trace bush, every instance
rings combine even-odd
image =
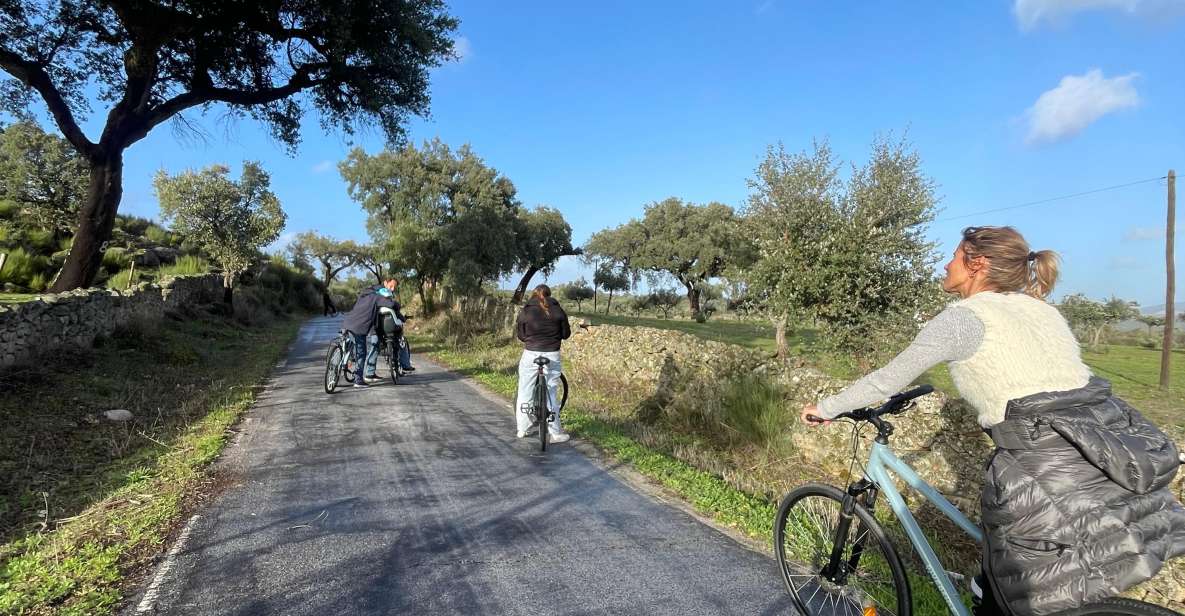
[[[102,267],[111,273],[115,273],[130,267],[132,263],[132,258],[125,248],[117,247],[111,247],[102,253]]]
[[[167,276],[173,276],[196,275],[208,273],[211,269],[209,263],[204,259],[198,256],[190,255],[186,255],[178,258],[173,264],[162,267],[159,272],[162,277]]]
[[[144,237],[152,244],[156,246],[174,246],[176,243],[174,235],[159,226],[152,224],[145,231]]]
[[[0,283],[10,283],[23,288],[39,291],[44,289],[47,281],[54,273],[48,257],[42,255],[30,254],[22,249],[18,248],[7,253],[7,259],[3,268],[0,272]]]

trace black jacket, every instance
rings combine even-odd
[[[570,337],[571,333],[568,317],[555,298],[547,298],[549,314],[544,312],[538,298],[532,297],[524,306],[517,317],[516,326],[516,337],[524,343],[525,349],[530,351],[549,352],[560,351],[561,341]]]
[[[989,431],[997,447],[989,463],[981,496],[982,518],[985,534],[985,562],[1000,603],[1006,603],[1013,613],[1041,615],[1070,609],[1116,594],[1153,576],[1167,560],[1185,554],[1185,510],[1167,488],[1180,463],[1174,442],[1121,399],[1112,396],[1109,382],[1095,377],[1083,389],[1036,394],[1008,402],[1005,420]]]
[[[371,333],[375,328],[379,307],[390,307],[398,310],[398,304],[395,300],[381,296],[377,292],[380,286],[373,286],[363,291],[359,296],[352,310],[346,314],[342,324],[342,328],[357,335],[363,335]]]

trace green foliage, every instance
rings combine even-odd
[[[1104,332],[1109,326],[1122,321],[1139,317],[1139,310],[1134,302],[1128,302],[1112,296],[1107,302],[1096,302],[1081,294],[1074,294],[1065,297],[1057,307],[1081,341],[1089,342],[1091,349],[1098,349]]]
[[[145,239],[150,243],[157,246],[175,246],[180,243],[175,236],[163,228],[154,224],[145,229],[144,235]]]
[[[653,290],[647,297],[649,302],[653,307],[662,312],[664,318],[669,318],[671,311],[678,305],[682,298],[674,289],[665,288]]]
[[[510,180],[485,163],[466,145],[454,151],[438,139],[423,144],[421,148],[410,145],[397,150],[386,150],[372,156],[356,148],[339,167],[351,197],[368,212],[368,230],[376,245],[395,269],[413,271],[425,302],[424,288],[442,285],[461,296],[478,293],[483,281],[495,280],[512,271],[521,258],[518,230],[523,227],[515,187]]]
[[[195,275],[207,273],[211,270],[209,263],[204,259],[198,256],[192,255],[183,255],[177,259],[175,263],[161,267],[158,271],[160,277],[173,276]]]
[[[645,270],[654,275],[670,275],[685,286],[693,315],[700,313],[700,285],[722,275],[731,268],[742,268],[750,261],[752,253],[751,244],[742,232],[732,208],[719,203],[696,205],[672,197],[646,206],[643,218],[594,234],[584,249],[590,257],[605,259],[631,274]]]
[[[112,247],[103,252],[102,263],[103,268],[111,272],[117,272],[123,269],[130,267],[133,259],[128,253],[127,249],[120,247]]]
[[[277,198],[270,190],[270,178],[256,162],[245,162],[240,181],[228,179],[229,167],[217,164],[197,173],[188,171],[172,178],[160,170],[154,180],[162,216],[171,221],[175,232],[193,239],[232,277],[246,270],[261,248],[277,238],[285,225],[286,217]]]
[[[540,206],[532,210],[523,208],[518,210],[517,223],[515,231],[517,262],[514,266],[519,270],[534,269],[550,275],[560,257],[579,253],[571,244],[571,228],[558,210],[544,206]]]
[[[20,248],[8,252],[3,269],[0,269],[0,283],[10,283],[19,287],[35,291],[42,291],[45,287],[45,283],[52,269],[49,258],[41,255],[31,254]]]
[[[749,291],[780,321],[810,319],[818,322],[830,343],[838,350],[869,360],[895,350],[901,339],[911,336],[924,316],[936,310],[941,300],[932,269],[939,258],[923,234],[937,211],[933,182],[920,171],[920,159],[906,142],[874,141],[871,162],[855,169],[846,184],[837,179],[838,166],[827,143],[816,143],[812,152],[790,154],[780,145],[770,148],[749,184],[751,192],[745,213],[747,233],[757,241],[757,261],[744,275]]]
[[[558,289],[557,295],[568,301],[576,302],[578,311],[581,310],[582,302],[592,299],[594,295],[594,290],[582,276],[577,280],[562,286]]]
[[[321,281],[326,286],[332,284],[340,272],[358,264],[364,255],[359,246],[350,240],[338,241],[310,230],[297,235],[287,248],[288,253],[295,259],[299,259],[309,262],[315,262],[321,267]]]
[[[80,205],[85,196],[88,183],[88,170],[84,160],[65,139],[46,133],[34,122],[26,120],[17,122],[0,130],[0,200],[6,200],[16,205],[22,217],[33,227],[55,234],[69,233],[76,224]]]

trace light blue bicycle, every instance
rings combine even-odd
[[[983,543],[982,530],[890,451],[889,442],[894,427],[882,416],[901,413],[913,407],[913,400],[934,390],[929,384],[894,396],[881,407],[860,409],[835,417],[873,425],[878,432],[862,477],[843,490],[831,485],[812,483],[797,487],[782,500],[775,523],[774,538],[776,557],[796,609],[807,616],[869,616],[884,615],[909,616],[916,612],[969,616],[969,610],[947,572],[890,477],[890,471],[921,495],[977,542]],[[932,604],[915,610],[909,577],[898,552],[873,514],[877,498],[882,493],[938,590],[946,609]],[[1148,603],[1125,599],[1110,599],[1055,615],[1060,616],[1112,615],[1117,616],[1171,616],[1177,613]]]

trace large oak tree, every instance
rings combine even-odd
[[[0,80],[0,103],[7,112],[28,118],[34,98],[39,96],[65,138],[87,161],[90,182],[79,216],[73,247],[52,290],[61,291],[91,284],[101,264],[100,246],[110,236],[122,194],[123,152],[157,126],[189,110],[205,111],[220,103],[234,116],[249,117],[267,124],[276,140],[294,149],[304,111],[315,107],[325,128],[338,127],[348,132],[361,125],[379,124],[392,142],[403,139],[403,122],[411,115],[428,113],[428,70],[453,56],[451,34],[457,23],[441,0],[175,0],[164,2],[149,0],[0,0],[0,68],[14,79]],[[93,93],[108,109],[101,134],[93,141],[81,128],[80,119],[89,109]]]

